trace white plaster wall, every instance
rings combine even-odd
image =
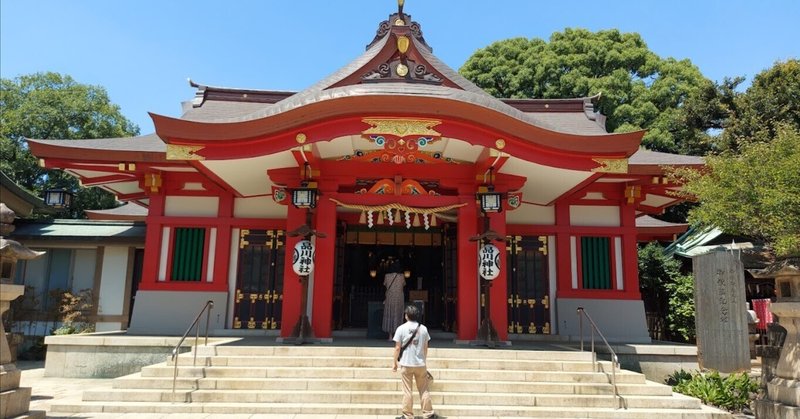
[[[231,229],[231,242],[229,252],[229,258],[228,285],[229,283],[228,304],[229,307],[234,307],[235,292],[237,284],[237,274],[239,249],[240,229],[238,228]],[[225,328],[232,328],[234,315],[233,311],[227,311],[226,313]]]
[[[168,259],[168,252],[170,244],[170,236],[171,232],[170,227],[164,227],[162,231],[162,237],[159,261],[158,281],[162,282],[166,281],[166,274]]]
[[[261,197],[243,198],[238,198],[234,200],[234,216],[238,218],[285,218],[287,215],[287,207],[274,202],[273,196],[259,196]]]
[[[165,216],[187,216],[214,217],[218,216],[219,197],[173,197],[168,196],[165,201]]]
[[[74,252],[74,263],[72,281],[72,288],[73,292],[78,292],[85,289],[92,289],[94,285],[94,281],[97,253],[96,249],[76,249]]]
[[[514,224],[555,225],[555,208],[552,206],[543,206],[528,204],[522,204],[518,209],[505,211],[506,217],[506,222],[509,224]]]
[[[207,265],[206,269],[207,271],[207,275],[206,282],[213,282],[214,269],[215,265],[215,261],[216,251],[215,253],[217,234],[217,228],[210,228],[209,244],[209,248],[207,256]]]
[[[576,226],[591,226],[614,227],[620,226],[620,216],[619,207],[605,206],[570,206],[570,215],[571,225]]]
[[[107,246],[104,251],[101,272],[101,281],[98,304],[98,315],[121,315],[123,312],[128,261],[128,247],[120,246]]]
[[[579,319],[576,313],[577,307],[584,307],[585,311],[590,315],[609,342],[644,343],[651,343],[645,319],[644,304],[642,300],[589,299],[561,298],[557,302],[557,307],[559,326],[559,335],[569,337],[573,339],[580,337],[580,328]],[[590,327],[584,322],[584,337],[588,342],[591,332]]]

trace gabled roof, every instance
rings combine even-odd
[[[169,143],[173,137],[185,142],[256,138],[295,128],[298,120],[311,121],[316,118],[396,112],[400,109],[418,109],[425,113],[480,122],[483,118],[487,124],[509,127],[508,134],[535,143],[540,141],[548,147],[576,151],[580,149],[629,156],[638,146],[644,132],[610,134],[605,130],[603,117],[596,114],[589,98],[559,100],[503,99],[495,98],[442,62],[434,55],[422,36],[420,25],[404,13],[395,13],[380,24],[375,37],[363,54],[322,80],[298,93],[212,87],[191,82],[198,90],[194,101],[180,119],[151,114],[159,134]],[[591,143],[569,146],[578,141],[575,137],[595,137]],[[545,137],[553,137],[553,141],[545,141]]]
[[[34,211],[42,213],[53,213],[53,209],[47,206],[44,201],[30,192],[20,186],[12,180],[4,173],[0,170],[0,198],[11,210],[15,212],[17,216],[24,217],[30,216]]]
[[[115,208],[102,210],[85,210],[84,212],[90,220],[108,220],[125,221],[145,221],[148,211],[146,208],[134,202],[129,202]]]
[[[39,239],[67,241],[108,242],[143,242],[146,231],[145,224],[140,222],[118,221],[72,220],[55,220],[51,221],[31,220],[21,220],[15,223],[16,229],[12,235],[13,239],[29,241]]]

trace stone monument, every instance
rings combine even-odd
[[[696,332],[697,336],[698,362],[701,368],[713,369],[723,373],[731,373],[751,370],[748,331],[748,324],[743,265],[737,257],[727,251],[717,251],[693,257],[693,269],[695,281]]]
[[[771,311],[777,316],[779,325],[786,329],[786,333],[776,367],[772,372],[772,376],[767,383],[767,390],[764,398],[756,401],[756,418],[800,419],[800,258],[780,260],[754,277],[775,277],[777,301],[770,306]]]
[[[9,309],[11,301],[22,295],[24,291],[24,285],[14,285],[11,281],[15,270],[17,259],[29,260],[40,256],[45,253],[33,251],[12,240],[8,240],[4,237],[13,231],[14,212],[7,208],[4,204],[0,203],[0,318]],[[44,412],[29,412],[31,388],[19,388],[21,371],[16,368],[6,337],[2,321],[0,321],[0,418],[21,417],[44,417]]]

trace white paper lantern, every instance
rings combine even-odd
[[[314,245],[308,240],[300,240],[294,247],[292,266],[293,270],[297,275],[306,276],[312,273],[314,268],[314,262],[315,252]]]
[[[486,244],[479,250],[479,262],[478,269],[481,277],[487,280],[492,280],[496,278],[500,275],[500,258],[501,254],[499,249],[495,246],[491,244]]]

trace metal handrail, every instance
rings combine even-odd
[[[595,351],[595,330],[605,344],[611,355],[612,367],[612,384],[614,392],[614,399],[619,398],[619,402],[616,405],[618,409],[621,405],[622,399],[619,394],[616,382],[616,371],[620,366],[618,357],[613,349],[588,313],[587,314],[583,307],[577,307],[577,314],[579,318],[580,342],[580,346],[582,353],[584,350],[583,327],[583,318],[585,317],[591,323],[592,329],[591,349],[593,361],[593,367],[596,373],[597,371],[597,355]]]
[[[205,332],[205,340],[204,345],[208,345],[208,335],[211,309],[213,308],[214,304],[212,300],[208,300],[187,329],[175,347],[172,351],[171,359],[172,359],[174,366],[174,370],[172,388],[172,396],[174,401],[178,366],[178,351],[184,341],[192,329],[195,328],[195,338],[193,351],[194,353],[193,362],[193,366],[196,366],[197,350],[197,343],[199,339],[199,327],[196,327],[198,321],[204,312],[207,314]]]

